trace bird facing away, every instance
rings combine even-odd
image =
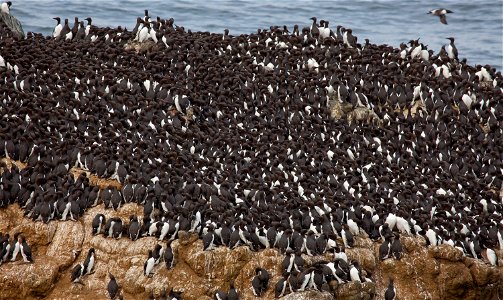
[[[384,300],[394,300],[396,297],[396,290],[394,286],[394,282],[393,279],[390,279],[388,287],[385,292],[384,298],[386,299]]]
[[[110,299],[116,299],[116,297],[118,297],[120,290],[119,286],[114,276],[110,273],[109,272],[109,276],[110,280],[107,286],[107,289]]]
[[[439,8],[439,9],[432,10],[427,13],[432,15],[439,16],[440,20],[440,22],[447,25],[448,24],[446,18],[446,14],[448,13],[452,13],[452,11],[443,8]]]

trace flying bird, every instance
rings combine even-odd
[[[448,13],[452,13],[452,11],[443,8],[439,8],[439,9],[432,10],[427,13],[432,15],[439,16],[440,20],[440,22],[447,25],[448,24],[446,18],[446,14]]]

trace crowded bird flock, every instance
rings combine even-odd
[[[268,270],[259,267],[250,285],[257,297],[273,287],[276,297],[311,289],[321,290],[326,282],[372,281],[371,274],[361,269],[357,261],[348,260],[344,250],[353,246],[355,236],[368,237],[379,244],[379,259],[399,259],[404,255],[399,236],[423,235],[428,245],[448,244],[469,256],[497,266],[496,248],[503,248],[502,202],[501,198],[503,139],[502,74],[489,66],[472,66],[459,59],[453,38],[436,54],[417,40],[395,47],[358,42],[351,30],[338,25],[333,31],[326,20],[313,19],[308,27],[272,26],[252,34],[231,35],[227,29],[223,34],[189,31],[169,19],[151,19],[146,11],[132,30],[96,27],[88,17],[87,24],[75,18],[74,27],[57,17],[52,38],[29,32],[24,40],[16,37],[2,24],[0,47],[0,157],[26,164],[24,168],[1,166],[0,208],[16,203],[24,209],[26,218],[46,223],[56,220],[78,221],[87,209],[102,203],[106,209],[117,209],[130,201],[143,206],[144,214],[124,220],[96,215],[91,226],[93,234],[115,239],[154,236],[160,241],[154,249],[145,249],[144,276],[153,277],[159,264],[171,270],[176,261],[170,245],[181,230],[199,235],[207,252],[219,247],[248,247],[254,251],[272,247],[285,255],[282,280],[270,283]],[[28,247],[29,236],[0,234],[1,263],[15,261],[19,254],[28,264],[38,257]],[[74,267],[70,280],[77,284],[92,273],[98,258],[91,247],[85,260]],[[331,117],[333,106],[370,111],[379,122]],[[74,178],[70,169],[83,169],[100,178],[119,181],[120,188],[92,186],[86,171]],[[333,259],[306,266],[303,256],[322,255],[329,252]],[[217,292],[214,299],[237,299],[240,292],[231,285],[231,290]],[[111,298],[123,297],[112,273],[107,289]],[[164,290],[160,298],[181,299],[183,294]],[[396,293],[391,278],[384,299],[393,299]],[[2,5],[2,11],[8,14],[10,5]],[[431,13],[445,19],[443,11]]]

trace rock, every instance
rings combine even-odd
[[[332,294],[328,292],[309,291],[305,291],[303,292],[297,292],[289,294],[283,297],[282,299],[287,300],[309,300],[313,299],[320,300],[331,300],[335,299],[333,295]]]
[[[382,126],[383,122],[373,110],[366,107],[353,107],[353,105],[345,102],[341,103],[335,93],[330,98],[328,104],[330,108],[331,117],[336,120],[346,118],[347,122],[351,123],[354,121],[358,123],[363,123],[363,122],[374,125]]]
[[[158,49],[159,47],[154,41],[150,40],[145,41],[140,43],[140,42],[132,40],[127,43],[123,48],[127,51],[131,50],[135,50],[136,53],[143,53],[147,51],[150,51],[154,49]]]
[[[364,107],[357,107],[348,114],[347,119],[348,123],[352,123],[354,121],[357,123],[361,123],[365,122],[368,124],[376,125],[378,126],[382,126],[383,122],[374,111],[368,108]]]
[[[142,215],[142,207],[130,202],[117,210],[105,210],[102,204],[88,210],[80,221],[51,221],[48,225],[27,219],[17,204],[0,210],[0,231],[6,233],[24,232],[33,251],[35,263],[8,262],[0,266],[0,298],[17,299],[32,299],[44,297],[52,299],[68,299],[69,293],[72,299],[107,299],[106,286],[108,282],[108,272],[114,274],[123,291],[125,299],[146,299],[152,291],[158,298],[163,289],[180,291],[185,299],[213,299],[217,289],[227,291],[232,281],[243,300],[256,300],[250,286],[256,267],[262,267],[270,273],[269,286],[262,299],[274,299],[274,286],[281,277],[281,263],[284,257],[275,249],[267,249],[257,252],[250,251],[248,247],[242,246],[232,249],[221,247],[211,251],[202,251],[202,242],[195,233],[179,232],[179,238],[170,244],[175,254],[176,266],[168,271],[162,262],[154,268],[154,276],[150,278],[143,276],[143,264],[147,257],[147,251],[157,244],[165,245],[167,241],[159,241],[153,237],[144,237],[134,242],[125,237],[118,240],[90,234],[92,219],[98,213],[103,213],[106,218],[119,217],[127,224],[130,214]],[[382,262],[377,259],[379,242],[373,243],[369,238],[355,237],[355,247],[346,249],[348,259],[358,261],[373,282],[353,282],[339,285],[333,280],[324,292],[308,291],[287,295],[282,299],[382,299],[390,278],[394,278],[399,299],[462,299],[495,299],[502,288],[502,268],[491,267],[481,261],[463,257],[457,249],[444,245],[426,248],[424,237],[405,236],[401,237],[404,253],[401,260],[388,259]],[[90,246],[96,249],[95,273],[83,277],[82,285],[70,283],[70,274],[73,267],[84,260]],[[322,260],[328,261],[332,259],[331,252],[321,256],[303,256],[308,266]],[[503,251],[496,251],[500,259]]]
[[[220,278],[225,277],[225,259],[222,258],[226,257],[229,253],[229,249],[225,248],[218,248],[212,251],[203,251],[202,241],[198,240],[191,246],[193,247],[188,247],[187,252],[180,256],[183,260],[187,262],[189,266],[198,276],[202,277],[206,277],[209,279]]]
[[[474,297],[473,287],[474,285],[472,277],[468,268],[464,267],[459,263],[443,262],[440,266],[440,273],[438,277],[438,282],[443,288],[443,297],[449,299],[466,299]]]
[[[474,281],[477,286],[484,286],[499,282],[499,272],[498,268],[493,267],[482,262],[483,261],[467,258],[466,259],[467,263],[466,264],[469,268],[472,275]]]
[[[47,249],[47,256],[52,257],[57,257],[59,266],[65,268],[71,265],[74,261],[76,257],[75,253],[82,250],[82,244],[84,240],[84,229],[82,223],[78,222],[69,222],[59,221],[57,222],[52,222],[48,225],[56,225],[56,229],[51,242]],[[84,255],[88,253],[86,248]],[[34,224],[40,224],[39,222]]]
[[[334,287],[334,293],[336,299],[354,300],[359,299],[373,299],[375,294],[375,284],[368,282],[363,283],[359,282],[348,282],[348,283],[336,285]]]
[[[404,236],[402,235],[400,239],[401,242],[404,250],[409,253],[421,248],[425,248],[426,243],[425,239],[423,237],[411,236]]]
[[[183,231],[179,231],[178,235],[179,237],[178,242],[179,240],[180,245],[189,245],[193,243],[198,239],[197,235],[186,233],[188,232]]]
[[[362,269],[373,271],[376,267],[378,257],[374,255],[374,251],[370,249],[360,248],[353,248],[349,249],[346,249],[345,251],[348,258],[350,260],[358,261]]]
[[[0,268],[2,276],[0,276],[0,281],[1,299],[23,299],[36,298],[42,295],[46,295],[53,287],[53,285],[59,273],[59,265],[49,257],[41,256],[37,256],[38,262],[36,260],[34,264],[29,264],[19,261],[12,263],[4,263]]]
[[[463,255],[462,251],[449,245],[443,244],[442,245],[430,247],[429,251],[432,256],[437,259],[444,259],[453,262],[457,262],[462,260],[463,259]]]
[[[16,36],[20,38],[24,38],[24,32],[21,23],[13,15],[0,12],[0,21],[4,23]]]
[[[105,178],[101,178],[95,175],[90,173],[91,172],[76,167],[72,167],[69,171],[74,177],[75,179],[79,177],[84,172],[89,179],[91,185],[97,186],[101,189],[104,189],[108,187],[113,187],[119,190],[122,189],[122,184],[120,183],[116,180]],[[126,204],[127,205],[131,203]]]

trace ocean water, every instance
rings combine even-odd
[[[418,38],[437,54],[441,46],[448,43],[447,37],[455,37],[460,58],[466,58],[470,64],[489,64],[501,71],[503,64],[503,0],[490,1],[486,0],[453,0],[449,1],[421,0],[400,1],[396,0],[356,0],[310,1],[292,0],[286,1],[254,0],[197,1],[193,0],[173,1],[149,0],[99,1],[95,0],[79,1],[57,1],[23,0],[13,1],[12,12],[22,23],[25,31],[41,32],[46,35],[50,35],[55,24],[54,17],[68,18],[72,23],[75,16],[83,19],[89,16],[93,18],[93,24],[103,27],[126,26],[129,30],[134,27],[137,16],[142,16],[147,8],[151,17],[174,18],[177,25],[196,31],[223,32],[227,27],[233,35],[256,32],[257,28],[268,28],[272,25],[287,25],[291,30],[296,23],[301,27],[311,24],[309,18],[315,16],[319,19],[329,20],[331,29],[339,25],[352,29],[359,42],[368,37],[372,43],[387,44],[398,47],[400,43]],[[447,16],[448,25],[441,24],[438,17],[426,14],[430,10],[441,7],[454,11]]]

